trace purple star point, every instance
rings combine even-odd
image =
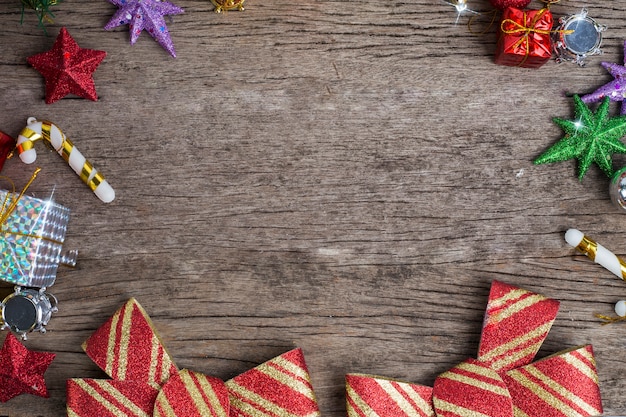
[[[103,29],[110,30],[120,25],[128,24],[130,28],[130,43],[134,44],[137,40],[140,34],[144,29],[166,50],[175,58],[176,55],[173,44],[165,23],[164,16],[182,14],[184,10],[170,2],[157,0],[107,0],[119,8]],[[161,30],[154,30],[158,28]]]
[[[624,83],[622,79],[626,76],[626,41],[624,41],[624,65],[617,64],[613,63],[603,62],[601,64],[611,75],[614,79],[600,87],[592,93],[585,95],[581,97],[582,101],[587,104],[601,101],[606,97],[615,102],[622,102],[621,113],[622,115],[626,114],[626,83]]]

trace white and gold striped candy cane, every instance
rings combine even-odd
[[[20,133],[17,140],[17,148],[20,158],[23,162],[28,164],[33,163],[36,159],[36,151],[34,148],[34,142],[38,140],[44,140],[50,144],[63,158],[78,175],[81,179],[96,195],[101,200],[106,203],[113,201],[115,197],[115,192],[104,177],[93,166],[78,150],[74,145],[56,125],[47,121],[37,121],[33,116],[27,119],[27,126]]]
[[[602,266],[618,277],[626,281],[626,262],[607,249],[590,238],[577,229],[568,229],[565,235],[565,239],[568,244],[583,253],[593,261]]]

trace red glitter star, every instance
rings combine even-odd
[[[61,28],[60,32],[51,50],[29,57],[27,62],[43,75],[46,81],[46,94],[45,103],[50,104],[70,94],[74,94],[81,97],[96,101],[97,97],[92,75],[106,55],[105,51],[80,48],[65,28]]]
[[[5,402],[14,397],[24,393],[31,394],[47,398],[48,394],[43,374],[55,357],[54,353],[30,351],[22,344],[18,340],[12,333],[8,333],[0,353],[0,402]]]

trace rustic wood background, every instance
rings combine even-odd
[[[106,377],[81,350],[80,344],[131,296],[146,308],[178,366],[228,379],[296,346],[303,347],[323,416],[345,416],[344,374],[364,372],[430,385],[438,374],[476,353],[490,283],[495,278],[561,300],[560,314],[539,356],[586,343],[594,344],[606,414],[626,413],[626,322],[602,327],[593,313],[612,314],[615,301],[626,298],[626,284],[566,245],[563,236],[566,229],[576,227],[618,254],[626,255],[626,215],[610,204],[607,179],[595,165],[579,183],[574,161],[534,167],[532,160],[562,136],[551,117],[573,118],[571,94],[589,92],[611,79],[599,62],[622,62],[626,25],[626,0],[567,1],[551,7],[556,17],[573,14],[588,5],[590,15],[606,26],[602,57],[591,58],[586,68],[552,62],[537,70],[497,66],[493,62],[495,33],[471,34],[464,14],[455,26],[456,10],[441,0],[378,1],[332,0],[248,0],[246,11],[215,14],[209,0],[177,0],[186,12],[168,23],[179,58],[172,59],[145,31],[132,47],[126,26],[105,33],[103,27],[117,9],[106,1],[65,0],[53,9],[56,18],[45,37],[28,11],[21,26],[18,0],[0,0],[0,129],[16,137],[30,115],[56,123],[107,178],[118,193],[114,203],[102,204],[55,153],[38,144],[37,165],[44,169],[28,192],[44,198],[50,194],[72,211],[65,249],[80,249],[77,268],[60,268],[52,291],[60,300],[60,310],[50,322],[48,335],[33,334],[25,343],[31,349],[58,353],[46,374],[51,399],[25,395],[0,405],[0,416],[62,416],[65,412],[65,381],[71,377]],[[70,97],[46,106],[43,77],[25,62],[27,57],[50,49],[61,26],[65,26],[81,47],[107,51],[107,56],[94,75],[99,101]],[[23,186],[33,169],[15,158],[7,162],[2,173]],[[486,0],[469,0],[470,9],[489,10]],[[617,157],[615,167],[626,165],[626,157]]]

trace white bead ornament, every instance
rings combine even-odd
[[[620,317],[626,317],[626,300],[620,300],[622,301],[618,301],[615,306],[615,310],[616,314]]]
[[[44,140],[50,144],[59,155],[65,160],[81,179],[96,195],[102,201],[106,203],[113,201],[115,197],[115,192],[104,177],[93,166],[78,150],[59,128],[55,124],[45,121],[38,121],[33,116],[27,119],[27,125],[20,133],[17,140],[17,148],[20,158],[24,163],[29,164],[33,163],[36,159],[37,154],[34,148],[34,142],[38,140]]]

